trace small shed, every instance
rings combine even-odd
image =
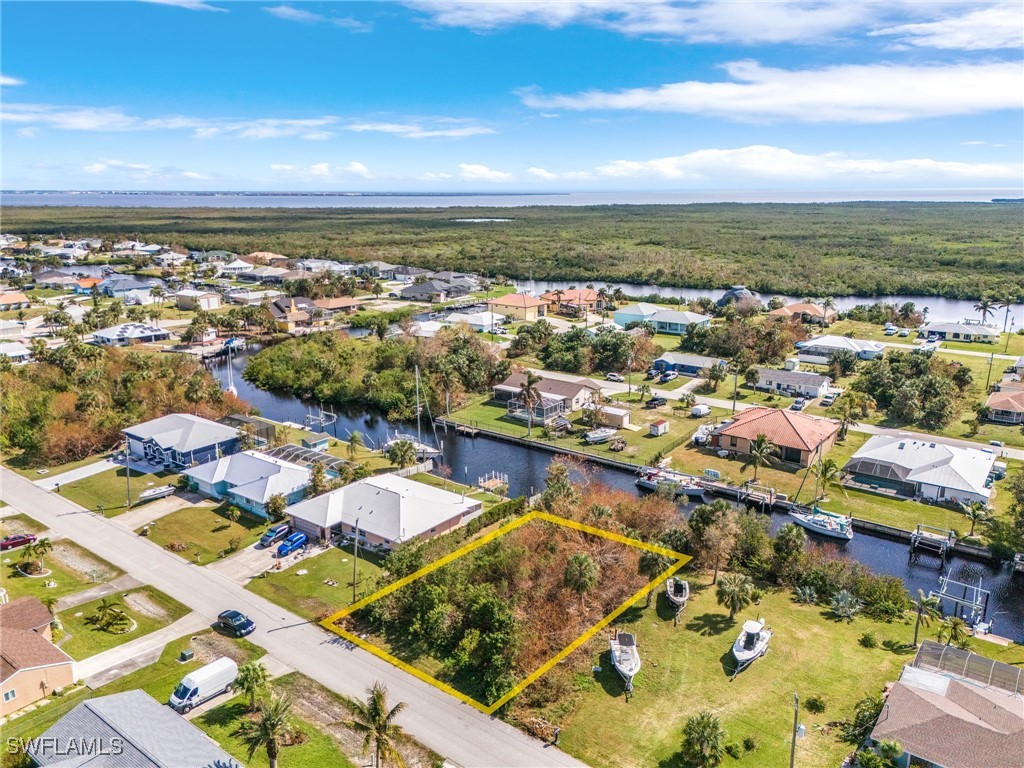
[[[596,405],[591,402],[583,406],[583,409],[589,411],[597,410],[599,415],[598,419],[602,425],[617,428],[627,428],[630,424],[630,411],[627,409],[615,407],[608,405]]]
[[[670,424],[668,420],[660,419],[651,423],[649,428],[650,432],[650,435],[656,437],[664,435],[668,433]]]
[[[326,432],[313,432],[311,433],[304,433],[301,438],[301,443],[302,447],[312,450],[323,451],[329,447],[330,437]]]

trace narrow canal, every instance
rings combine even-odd
[[[944,566],[938,558],[923,555],[915,562],[910,561],[908,544],[858,533],[850,542],[838,545],[846,555],[875,571],[901,578],[910,591],[937,589],[940,576],[947,572],[953,580],[975,584],[982,578],[984,588],[991,591],[989,618],[994,620],[993,632],[1024,643],[1024,577],[1014,577],[1007,566],[953,555]],[[452,480],[474,484],[480,476],[495,471],[508,475],[510,495],[529,495],[543,490],[546,470],[554,454],[484,437],[471,438],[438,429],[437,436],[443,451],[444,461],[453,468]],[[239,396],[260,410],[262,415],[274,420],[302,423],[307,414],[319,412],[318,404],[304,402],[292,396],[273,393],[258,388],[242,379],[242,374],[249,352],[232,355],[231,378]],[[362,433],[370,446],[375,446],[399,429],[409,433],[411,425],[399,425],[361,410],[346,412],[338,410],[336,423],[326,429],[329,433],[343,439],[356,429]],[[597,465],[588,465],[589,480],[636,493],[635,476],[631,473]],[[212,374],[226,387],[229,367],[224,359],[211,363]],[[776,513],[772,515],[772,529],[776,530],[788,522],[788,515]],[[828,544],[835,541],[809,533],[812,539]],[[686,514],[695,505],[689,504],[681,507]],[[431,429],[424,419],[424,438]]]

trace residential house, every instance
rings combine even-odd
[[[731,303],[737,303],[749,301],[757,301],[757,296],[743,285],[735,285],[728,289],[717,302],[717,307],[724,307]]]
[[[870,438],[850,459],[842,469],[849,477],[847,483],[854,487],[866,487],[896,496],[953,504],[978,501],[987,504],[992,494],[988,480],[997,456],[990,450],[969,448],[897,436],[877,435]]]
[[[586,312],[595,312],[603,307],[603,303],[597,292],[591,289],[586,288],[582,289],[570,289],[549,291],[542,294],[541,298],[548,302],[547,313],[559,313],[577,315],[582,315]]]
[[[835,444],[840,426],[836,421],[786,409],[758,407],[741,411],[723,425],[713,431],[711,437],[711,444],[714,448],[744,454],[749,453],[750,444],[760,435],[765,435],[779,450],[778,457],[781,461],[807,467],[819,460]]]
[[[26,325],[22,322],[0,319],[0,338],[16,338],[25,335],[26,330]]]
[[[1006,386],[999,385],[998,389],[990,394],[985,405],[992,410],[987,420],[994,422],[1015,425],[1024,424],[1024,386],[1017,382],[1015,387],[1012,383]]]
[[[904,751],[897,764],[940,768],[1014,768],[1024,765],[1024,680],[1018,667],[988,659],[979,654],[923,639],[912,664],[904,667],[899,680],[889,688],[884,705],[870,735],[872,742],[896,741]]]
[[[129,322],[92,332],[93,342],[99,346],[128,346],[135,343],[150,343],[170,339],[170,333],[163,329],[143,323]]]
[[[269,282],[289,271],[281,267],[271,266],[259,266],[238,274],[237,278],[242,281],[251,282]]]
[[[700,327],[705,327],[710,324],[711,318],[705,315],[684,310],[668,309],[643,302],[623,307],[615,311],[614,316],[615,323],[623,327],[632,322],[646,322],[651,324],[657,333],[661,333],[673,335],[684,335],[689,326]]]
[[[666,352],[652,363],[652,368],[661,372],[672,371],[684,375],[693,377],[697,376],[704,370],[717,365],[726,365],[726,360],[682,352]]]
[[[191,251],[189,255],[193,261],[200,264],[207,263],[226,263],[235,259],[236,255],[225,250],[216,249],[208,251]]]
[[[51,624],[53,617],[37,596],[25,596],[0,604],[0,702],[0,716],[5,717],[75,682],[74,660],[52,643]]]
[[[228,263],[221,265],[220,270],[220,274],[230,276],[239,276],[245,273],[251,272],[255,266],[251,263],[240,259],[236,259]]]
[[[24,363],[29,361],[32,356],[30,349],[20,342],[2,342],[0,345],[0,357],[5,357],[16,363]]]
[[[438,321],[425,320],[414,323],[411,329],[411,335],[420,338],[433,338],[443,328],[447,326]]]
[[[331,317],[339,313],[346,314],[352,314],[361,302],[356,298],[349,296],[343,296],[339,297],[330,297],[313,300],[314,306],[322,310],[326,316]]]
[[[395,271],[399,266],[376,260],[365,263],[356,265],[356,273],[361,276],[368,277],[376,277],[385,280],[394,280],[395,276]]]
[[[327,539],[340,535],[358,535],[368,543],[388,546],[418,538],[430,538],[458,528],[482,510],[482,503],[470,497],[448,491],[393,474],[383,474],[360,480],[317,497],[298,503],[289,509],[293,528],[315,539]]]
[[[464,286],[458,285],[435,279],[431,279],[423,282],[406,286],[399,291],[400,298],[417,301],[442,302],[467,295],[470,291]]]
[[[350,264],[324,259],[305,259],[296,261],[296,268],[304,271],[313,273],[322,272],[330,272],[345,275],[349,275],[353,272],[354,266]]]
[[[73,288],[78,278],[70,274],[61,271],[49,270],[36,275],[34,278],[35,285],[40,288],[58,290],[67,290]]]
[[[157,266],[164,268],[175,268],[180,267],[190,260],[188,254],[181,254],[170,251],[153,256],[153,263]]]
[[[796,318],[805,323],[812,323],[826,326],[838,320],[838,313],[834,308],[826,307],[811,303],[800,302],[787,305],[768,312],[768,317]]]
[[[130,275],[110,275],[98,284],[99,291],[109,297],[123,299],[130,297],[139,298],[150,295],[152,288],[150,280]]]
[[[312,299],[304,297],[286,297],[282,296],[270,302],[269,309],[275,320],[278,329],[285,332],[291,332],[299,328],[312,326],[314,322],[321,323],[328,314],[317,307]]]
[[[411,266],[399,265],[394,270],[394,278],[396,281],[408,284],[413,282],[418,278],[430,278],[434,273],[430,270]]]
[[[1024,376],[1024,355],[1023,355],[1015,361],[1009,368],[1015,373],[1020,376]]]
[[[219,500],[223,500],[262,517],[268,517],[266,506],[271,497],[281,494],[289,505],[302,500],[311,477],[311,470],[306,467],[250,450],[229,455],[186,470],[182,474],[189,478],[190,486],[202,494]]]
[[[74,286],[74,292],[77,294],[91,294],[94,288],[97,288],[103,282],[103,278],[91,277],[85,277],[77,280]]]
[[[210,311],[220,308],[221,304],[221,299],[219,294],[215,292],[197,290],[193,289],[187,289],[179,291],[175,295],[176,305],[178,309],[185,310],[199,310]]]
[[[883,354],[884,348],[882,344],[871,341],[860,340],[844,336],[827,335],[796,343],[798,360],[802,362],[821,364],[828,364],[830,356],[838,350],[846,350],[852,353],[856,359],[869,360]]]
[[[490,299],[487,302],[492,311],[496,311],[520,321],[535,322],[546,314],[548,304],[545,300],[525,294],[516,293]]]
[[[470,290],[478,290],[480,283],[479,277],[471,273],[457,272],[446,270],[433,273],[432,277],[446,282],[453,283],[459,281],[465,281],[475,286]]]
[[[1000,333],[997,329],[984,324],[977,320],[966,319],[962,322],[931,322],[919,328],[919,336],[925,338],[954,341],[996,343],[1000,337]]]
[[[492,332],[496,326],[501,326],[506,319],[505,315],[498,314],[492,311],[485,311],[476,313],[452,313],[445,318],[445,322],[451,325],[455,325],[462,324],[467,326],[472,330],[476,332]]]
[[[283,292],[271,289],[263,291],[250,291],[238,290],[230,292],[226,297],[229,302],[246,306],[257,306],[265,302],[270,302],[280,297],[284,296]]]
[[[832,380],[829,376],[797,370],[781,370],[764,367],[756,367],[759,377],[755,389],[808,398],[816,398],[823,397],[827,393]]]
[[[284,268],[290,260],[287,256],[272,252],[258,251],[249,254],[244,258],[248,261],[254,264],[260,264]]]
[[[242,768],[240,763],[221,749],[215,741],[186,719],[142,690],[136,689],[119,693],[87,699],[78,704],[28,746],[27,752],[35,766],[59,768],[90,765],[99,768]]]
[[[239,435],[237,428],[189,414],[171,414],[121,430],[127,439],[131,456],[164,466],[175,471],[221,458],[226,455],[232,454],[238,449]]]
[[[540,422],[581,409],[587,403],[601,390],[600,386],[589,378],[570,381],[559,379],[542,378],[534,387],[540,396],[540,401],[534,404],[534,420]],[[526,373],[513,373],[505,381],[492,387],[492,397],[495,402],[507,404],[508,416],[521,420],[530,420],[522,399],[522,385],[526,379]]]
[[[19,292],[7,292],[5,293],[0,293],[0,311],[8,311],[28,308],[31,303],[30,299],[23,293]]]

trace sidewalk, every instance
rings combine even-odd
[[[131,574],[123,574],[111,581],[66,597],[59,600],[57,604],[57,611],[65,611],[95,600],[117,593],[121,593],[145,585]]]
[[[109,470],[122,467],[125,463],[108,458],[53,476],[49,476],[33,481],[37,486],[47,490],[53,490],[55,486],[68,484]],[[146,474],[153,472],[155,467],[145,462],[132,461],[131,468],[136,472]]]

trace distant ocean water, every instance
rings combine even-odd
[[[994,199],[1021,198],[1024,194],[1021,189],[941,189],[798,191],[761,190],[661,192],[636,192],[632,191],[498,194],[296,192],[190,192],[156,191],[123,192],[107,191],[0,191],[0,205],[12,206],[166,207],[177,208],[413,208],[644,205],[673,205],[707,203],[824,203],[890,201],[926,202],[969,202],[988,203]]]

